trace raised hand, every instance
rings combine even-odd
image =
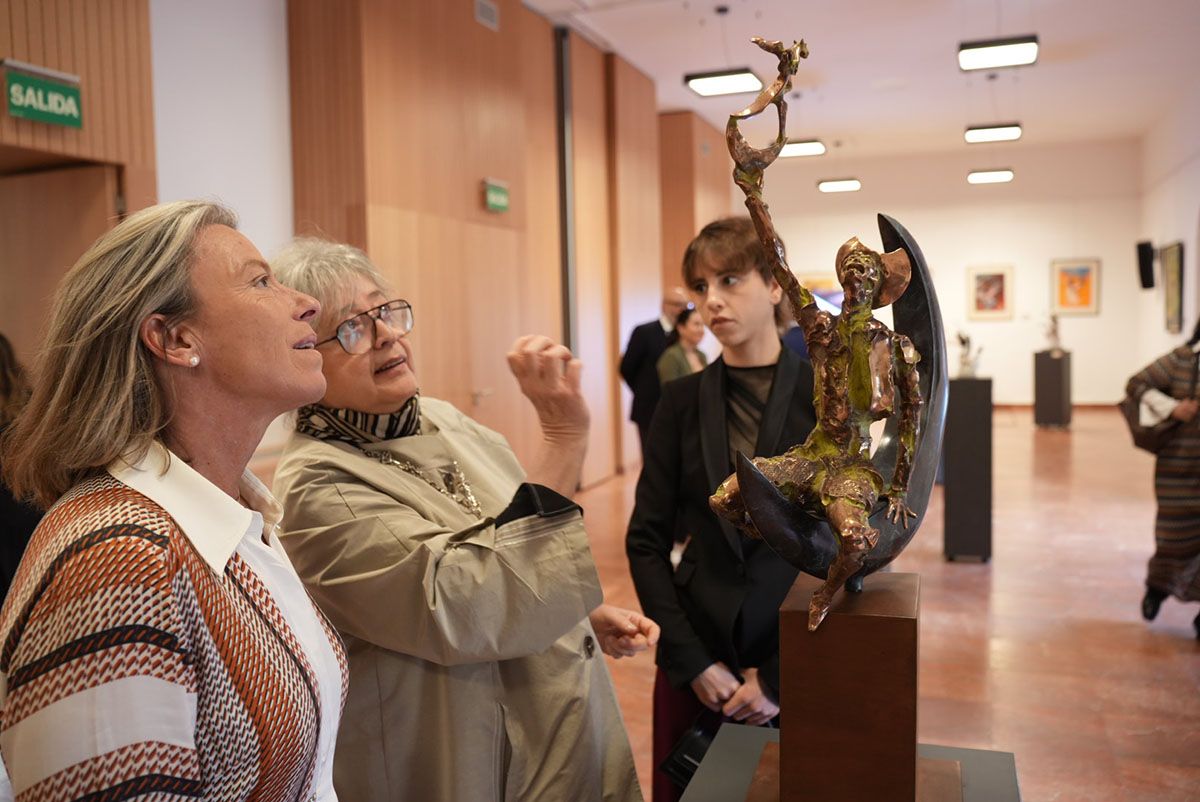
[[[580,378],[583,364],[572,355],[569,349],[542,335],[527,335],[516,339],[507,356],[508,364],[523,393],[535,407],[545,439],[554,441],[578,439],[587,435],[591,416],[581,391]]]

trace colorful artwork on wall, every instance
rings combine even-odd
[[[1166,328],[1169,333],[1176,334],[1182,332],[1183,304],[1183,242],[1178,242],[1164,247],[1160,252],[1165,300],[1165,318]]]
[[[1099,314],[1100,276],[1100,259],[1058,259],[1051,262],[1052,287],[1051,310],[1052,314],[1085,316]]]
[[[968,318],[974,320],[1008,320],[1013,318],[1013,271],[1011,266],[987,266],[968,268],[967,297]]]

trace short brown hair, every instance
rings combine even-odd
[[[752,220],[747,216],[735,216],[718,219],[706,225],[687,247],[683,258],[682,273],[685,285],[690,289],[697,279],[698,262],[703,260],[722,269],[741,274],[753,271],[757,272],[765,284],[770,285],[775,279],[766,251],[762,246]],[[776,323],[781,324],[784,319],[784,304],[775,304]]]
[[[183,201],[152,206],[137,212],[97,239],[61,281],[52,304],[47,337],[36,359],[31,399],[5,435],[3,462],[4,479],[17,497],[31,498],[45,508],[78,482],[100,473],[119,456],[141,459],[169,425],[172,413],[170,400],[155,376],[153,356],[140,340],[139,326],[148,315],[161,312],[171,321],[182,320],[196,311],[190,271],[196,236],[208,225],[237,226],[234,214],[220,205],[199,201]]]

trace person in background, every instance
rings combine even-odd
[[[804,441],[815,424],[812,365],[781,345],[777,329],[782,290],[774,278],[750,218],[736,216],[709,223],[689,245],[683,259],[683,276],[704,322],[722,344],[722,356],[702,370],[667,384],[650,428],[644,464],[627,533],[627,551],[633,581],[644,611],[662,625],[653,702],[654,801],[678,800],[681,792],[659,767],[681,737],[705,710],[742,723],[764,725],[779,716],[778,610],[798,572],[761,541],[749,539],[710,511],[709,497],[734,469],[737,452],[752,456],[775,456]],[[676,533],[682,529],[692,535],[676,569],[672,568],[671,553]]]
[[[693,305],[689,304],[676,318],[674,329],[668,338],[668,346],[657,362],[657,371],[661,384],[703,370],[707,363],[707,357],[698,347],[704,336],[705,330],[701,315],[697,313]]]
[[[803,328],[794,320],[789,318],[785,326],[781,339],[784,346],[790,349],[803,359],[807,361],[810,361],[806,340],[804,335]]]
[[[246,466],[268,425],[276,416],[322,397],[326,387],[309,320],[319,312],[315,300],[281,285],[251,242],[236,230],[232,212],[213,204],[186,200],[136,211],[96,241],[64,277],[49,313],[48,335],[35,368],[31,399],[5,439],[4,477],[15,495],[51,507],[31,539],[0,615],[0,751],[17,801],[82,799],[333,800],[332,757],[346,685],[345,653],[340,639],[305,591],[274,534],[281,508]]]
[[[1148,564],[1142,614],[1148,622],[1155,619],[1165,598],[1171,595],[1184,602],[1200,601],[1200,420],[1196,419],[1200,403],[1197,399],[1197,371],[1200,366],[1200,325],[1199,321],[1189,341],[1161,357],[1130,378],[1126,393],[1140,398],[1139,423],[1149,428],[1171,419],[1177,421],[1169,441],[1156,455],[1155,486],[1157,509],[1155,529],[1155,551]],[[1200,640],[1200,617],[1199,613],[1193,621],[1196,637]]]
[[[586,449],[589,414],[580,390],[581,365],[566,348],[540,336],[519,338],[508,356],[510,368],[538,415],[544,440],[527,474],[502,436],[478,424],[448,403],[419,393],[413,345],[414,308],[392,292],[365,254],[351,246],[301,238],[274,259],[283,282],[320,299],[326,312],[315,321],[328,389],[320,402],[302,408],[277,469],[275,487],[286,508],[283,542],[312,593],[344,635],[350,655],[350,691],[334,764],[338,794],[357,802],[411,799],[425,802],[532,801],[631,802],[642,799],[627,738],[603,654],[629,656],[656,643],[659,627],[637,613],[604,604],[580,509],[572,502]]]
[[[41,511],[32,505],[17,500],[4,483],[0,480],[0,603],[6,595],[31,535],[42,517]],[[9,340],[0,333],[0,440],[28,399],[29,385],[24,371]]]
[[[630,420],[637,425],[643,457],[645,453],[647,432],[660,396],[661,383],[657,371],[657,363],[668,344],[668,337],[674,329],[675,320],[688,304],[687,298],[682,288],[675,287],[663,295],[660,319],[638,325],[633,330],[619,366],[620,375],[632,393]]]

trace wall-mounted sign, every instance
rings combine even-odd
[[[82,109],[81,94],[77,78],[46,69],[5,59],[1,64],[5,69],[5,94],[9,116],[55,125],[82,128]],[[57,75],[62,75],[67,80],[60,80]]]
[[[508,211],[510,204],[508,187],[506,183],[495,179],[484,179],[483,183],[484,203],[487,210],[492,212],[501,213]]]

